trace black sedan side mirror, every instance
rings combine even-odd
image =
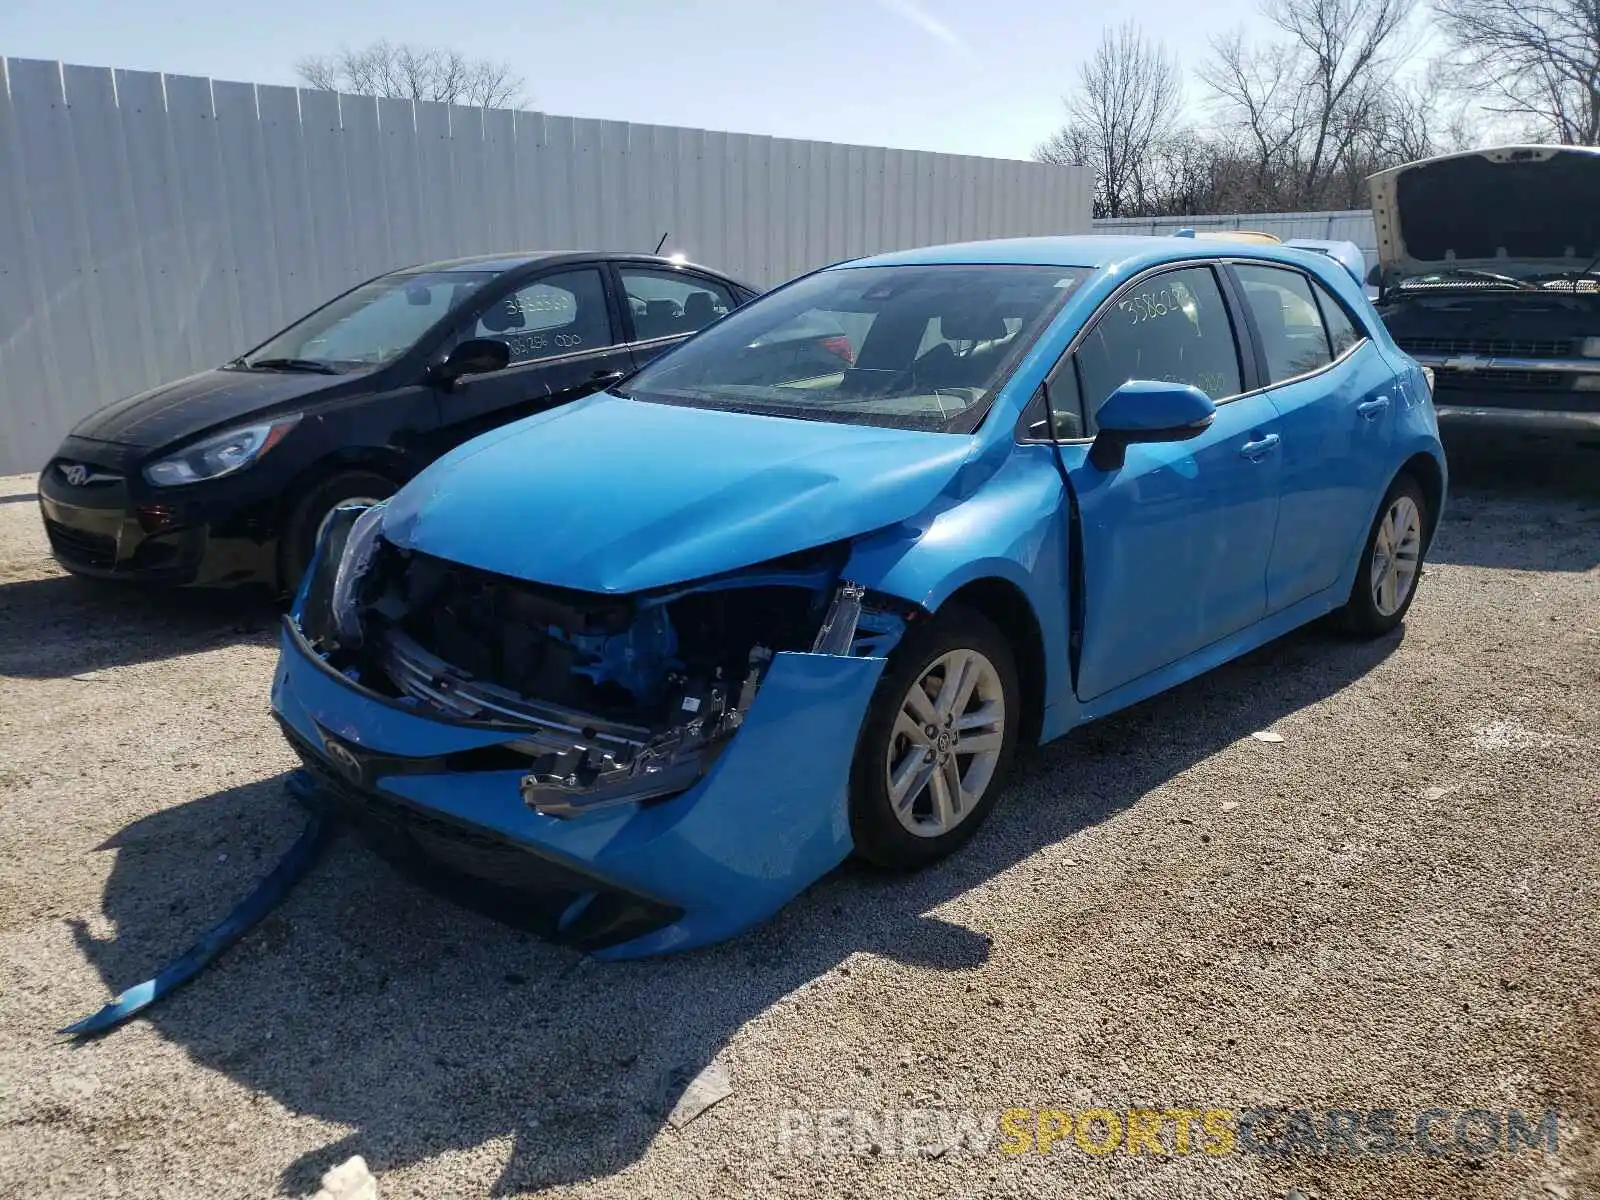
[[[502,341],[484,338],[474,338],[459,342],[433,370],[432,375],[436,381],[448,385],[466,375],[490,373],[504,369],[510,362],[510,347]]]
[[[1381,284],[1382,274],[1380,265],[1374,265],[1367,274],[1366,279],[1366,285],[1372,287],[1379,287]]]

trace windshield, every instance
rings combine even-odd
[[[1028,347],[1090,269],[1076,267],[927,265],[844,268],[821,272],[752,302],[638,373],[620,393],[646,401],[921,430],[971,431]]]
[[[231,365],[252,369],[338,372],[373,369],[387,364],[411,349],[419,337],[496,276],[491,272],[436,271],[395,273],[364,284],[322,307]]]

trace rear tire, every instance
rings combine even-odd
[[[386,475],[370,470],[350,470],[339,472],[318,481],[295,503],[285,523],[280,540],[280,590],[293,595],[313,555],[323,524],[334,509],[342,505],[359,501],[374,502],[387,499],[398,490],[398,485]]]
[[[1427,546],[1429,515],[1426,497],[1419,482],[1408,473],[1401,473],[1393,481],[1369,531],[1347,604],[1339,611],[1344,628],[1357,637],[1374,638],[1386,635],[1402,623],[1415,596],[1421,577]]]
[[[859,857],[885,868],[912,871],[953,853],[973,835],[997,802],[1014,758],[1023,701],[1012,649],[1000,630],[980,613],[952,604],[910,630],[892,654],[868,712],[852,763],[850,815],[855,851]]]

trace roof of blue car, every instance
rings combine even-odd
[[[851,261],[848,266],[1011,264],[1095,268],[1223,253],[1231,257],[1256,257],[1281,260],[1294,257],[1280,245],[1207,238],[1203,233],[1196,237],[1108,235],[1088,235],[999,239],[942,245],[887,253]]]

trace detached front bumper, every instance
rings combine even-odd
[[[452,897],[604,958],[629,958],[674,951],[723,939],[767,918],[849,854],[848,778],[859,730],[885,659],[787,652],[776,655],[742,724],[698,782],[674,796],[560,817],[533,812],[518,791],[527,769],[507,747],[527,737],[525,729],[431,716],[370,691],[335,671],[312,650],[292,619],[286,619],[271,708],[317,783],[315,800],[349,816],[381,854]]]

